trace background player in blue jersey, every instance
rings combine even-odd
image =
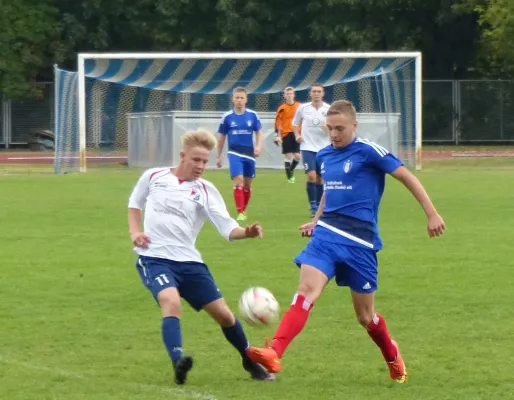
[[[332,143],[317,154],[325,189],[320,206],[312,222],[299,227],[303,236],[313,236],[308,245],[294,260],[300,267],[300,282],[289,311],[284,315],[271,344],[265,348],[250,347],[247,352],[252,361],[265,366],[269,372],[278,372],[280,368],[280,359],[289,344],[302,330],[315,301],[319,298],[326,284],[334,277],[337,285],[350,287],[354,307],[359,323],[366,328],[369,335],[380,349],[389,368],[390,378],[402,384],[407,381],[407,371],[396,342],[389,335],[384,318],[374,310],[374,295],[377,288],[377,253],[382,247],[377,226],[378,211],[384,188],[386,174],[390,174],[405,185],[421,205],[427,216],[429,237],[439,236],[445,231],[445,224],[418,179],[405,168],[401,161],[377,144],[355,136],[357,125],[355,108],[351,102],[336,100],[328,110],[326,123]]]
[[[236,87],[233,92],[233,99],[234,109],[224,114],[221,121],[218,132],[219,132],[216,164],[219,169],[222,165],[221,156],[225,142],[225,138],[228,137],[228,155],[230,175],[234,183],[234,198],[238,214],[237,221],[247,220],[246,212],[251,196],[251,185],[256,173],[256,166],[255,157],[259,156],[261,151],[263,138],[261,122],[256,112],[246,108],[247,98],[247,93],[245,89],[241,87]],[[256,144],[254,147],[253,136],[255,132],[256,138]]]

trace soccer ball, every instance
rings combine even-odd
[[[252,325],[267,325],[277,320],[279,315],[279,304],[271,292],[265,288],[259,287],[251,287],[244,291],[239,300],[239,308],[243,319],[248,323]]]

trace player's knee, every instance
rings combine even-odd
[[[222,327],[231,327],[235,325],[235,317],[228,307],[225,307],[214,313],[212,315],[216,322]]]
[[[225,328],[226,327],[230,327],[234,326],[236,321],[234,315],[231,311],[227,309],[227,312],[222,314],[217,321],[220,326]]]
[[[296,161],[300,161],[301,157],[300,153],[296,153],[294,154],[294,158]]]
[[[241,176],[237,176],[233,178],[234,187],[235,186],[243,186],[244,182],[243,177]]]
[[[181,317],[181,311],[180,300],[176,299],[175,296],[169,296],[163,295],[165,296],[159,296],[158,300],[160,308],[161,308],[163,317],[170,317],[172,316],[177,317]]]
[[[310,282],[300,282],[300,283],[297,290],[297,294],[301,295],[308,299],[313,303],[317,300],[321,293],[322,289],[314,285]]]
[[[364,310],[362,311],[357,313],[357,319],[360,325],[364,327],[367,327],[373,319],[373,313],[372,311]]]
[[[311,171],[307,172],[307,181],[310,182],[315,183],[317,178],[316,172],[314,171]]]

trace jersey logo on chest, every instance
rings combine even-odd
[[[190,195],[191,198],[195,201],[199,201],[200,199],[200,193],[199,193],[194,189],[192,189]]]
[[[344,164],[344,165],[343,169],[345,173],[348,173],[351,169],[353,164],[351,160],[346,160]]]

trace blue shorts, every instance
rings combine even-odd
[[[137,261],[136,266],[143,283],[150,291],[156,300],[159,292],[167,288],[173,287],[178,289],[180,296],[192,306],[198,312],[208,304],[223,297],[222,296],[207,266],[203,263],[191,262],[180,262],[159,258],[140,256]]]
[[[248,156],[241,156],[233,154],[228,154],[229,167],[230,173],[231,178],[241,175],[248,178],[255,178],[256,172],[256,161]]]
[[[307,246],[293,261],[298,265],[305,264],[314,267],[324,273],[330,281],[334,276],[337,286],[349,286],[352,291],[359,293],[371,293],[377,290],[378,267],[377,254],[376,250],[368,249],[340,244],[328,243],[318,236],[314,235]]]
[[[304,164],[304,168],[306,173],[310,172],[311,171],[316,171],[317,175],[321,176],[321,170],[316,158],[317,153],[312,151],[301,151],[302,156],[302,160]]]

